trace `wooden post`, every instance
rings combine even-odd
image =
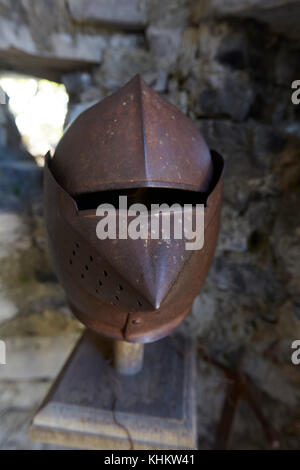
[[[144,350],[144,344],[131,343],[124,341],[114,341],[114,364],[115,368],[120,374],[125,375],[134,375],[138,373],[142,368],[143,364]]]

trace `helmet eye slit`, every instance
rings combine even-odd
[[[194,205],[199,204],[206,204],[208,193],[194,191],[183,189],[149,187],[142,187],[135,189],[126,189],[102,191],[93,193],[80,194],[74,197],[77,207],[79,212],[90,211],[95,211],[99,205],[107,203],[112,204],[117,209],[119,206],[119,196],[127,196],[127,206],[136,203],[142,203],[150,210],[152,204],[166,204],[171,205],[176,203],[182,206],[185,204],[190,204]],[[78,249],[79,245],[75,244]]]

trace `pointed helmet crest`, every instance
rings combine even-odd
[[[213,171],[209,150],[203,138],[192,122],[174,106],[155,92],[137,75],[119,91],[99,102],[81,114],[66,132],[57,147],[52,167],[58,181],[64,189],[73,195],[95,192],[111,189],[142,187],[168,187],[207,192]]]

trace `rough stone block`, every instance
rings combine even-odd
[[[89,23],[117,26],[127,29],[142,29],[145,27],[147,20],[145,4],[145,0],[91,0],[88,2],[81,0],[69,0],[68,2],[72,17],[75,21],[83,23]]]
[[[199,20],[205,16],[211,15],[222,16],[236,16],[252,18],[269,24],[273,30],[291,37],[296,38],[300,37],[299,17],[300,9],[300,3],[296,0],[264,0],[263,2],[259,0],[232,0],[224,2],[223,0],[199,0],[194,6],[193,17]]]

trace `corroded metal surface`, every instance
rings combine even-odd
[[[45,192],[46,222],[50,248],[57,275],[65,290],[72,309],[76,316],[91,329],[115,339],[133,342],[147,342],[156,340],[166,335],[178,325],[187,314],[206,277],[214,253],[219,227],[224,160],[215,152],[209,152],[203,139],[190,121],[177,110],[151,90],[137,76],[120,91],[82,114],[68,130],[58,147],[54,157],[46,156],[45,173]],[[161,203],[168,201],[201,203],[205,202],[205,246],[199,251],[186,251],[185,240],[137,239],[99,240],[96,235],[97,216],[95,210],[99,202],[110,202],[115,195],[126,191],[134,202],[147,202],[158,197]]]
[[[149,88],[141,77],[137,76],[119,91],[101,101],[80,115],[66,132],[57,147],[52,166],[52,170],[59,184],[71,195],[75,195],[113,189],[151,186],[181,188],[199,191],[207,191],[212,172],[212,168],[209,150],[204,140],[191,121],[175,107]]]

